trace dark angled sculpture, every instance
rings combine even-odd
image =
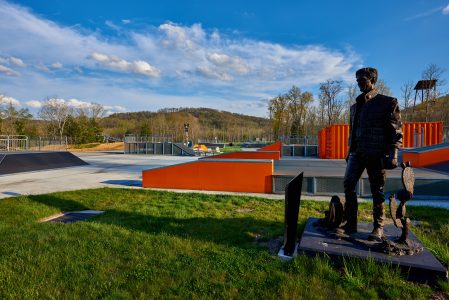
[[[298,221],[299,209],[301,198],[301,193],[303,178],[303,173],[301,172],[286,185],[285,192],[285,200],[284,231],[284,245],[281,251],[283,250],[283,256],[292,256],[296,250],[295,247],[298,240],[298,231],[297,229],[298,225]]]
[[[412,255],[423,251],[423,247],[408,238],[410,230],[410,219],[406,217],[406,202],[413,198],[415,177],[413,170],[409,162],[401,164],[402,170],[401,176],[403,185],[403,189],[399,191],[396,195],[392,194],[389,198],[390,202],[390,212],[393,222],[396,227],[401,229],[401,235],[397,238],[384,236],[379,240],[372,240],[365,237],[362,233],[358,233],[351,235],[346,234],[344,230],[340,230],[348,223],[345,219],[346,213],[345,201],[337,196],[333,196],[329,204],[329,209],[325,213],[324,218],[318,220],[315,224],[320,230],[326,232],[329,236],[333,236],[339,239],[344,239],[353,243],[366,246],[372,251],[381,252],[391,255]]]

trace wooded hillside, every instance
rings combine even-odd
[[[168,108],[154,112],[146,111],[140,112],[118,113],[103,118],[100,122],[105,134],[118,137],[127,134],[137,134],[143,136],[165,137],[169,136],[176,141],[182,141],[184,136],[184,124],[189,123],[189,139],[195,142],[199,139],[204,140],[216,140],[230,142],[260,139],[261,140],[270,140],[271,125],[269,119],[216,110],[209,108]]]

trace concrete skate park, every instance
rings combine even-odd
[[[0,189],[0,198],[32,194],[39,194],[63,191],[106,187],[125,188],[142,188],[142,174],[149,171],[171,170],[180,166],[188,167],[196,163],[200,164],[206,161],[233,164],[242,160],[235,158],[226,158],[219,159],[188,156],[125,154],[118,152],[81,152],[72,154],[83,163],[74,166],[60,167],[51,166],[47,169],[36,170],[5,174],[2,169],[5,165],[5,157],[0,165],[1,178]],[[346,163],[341,159],[325,159],[283,156],[276,160],[264,159],[245,159],[251,164],[267,163],[272,165],[271,190],[263,192],[248,192],[223,188],[215,190],[207,188],[187,187],[178,187],[176,183],[184,177],[200,182],[201,178],[195,179],[187,172],[179,172],[172,170],[178,174],[173,178],[168,174],[173,184],[169,187],[161,186],[156,188],[182,192],[187,191],[215,193],[239,193],[276,199],[283,199],[285,186],[297,173],[304,172],[303,196],[310,199],[328,200],[330,195],[343,193],[343,179]],[[428,168],[415,168],[416,184],[416,192],[415,199],[409,204],[439,206],[449,208],[449,163],[441,163]],[[386,195],[394,192],[401,188],[400,168],[387,172],[387,183],[385,189]],[[226,182],[236,180],[234,175],[225,170],[211,173],[206,170],[204,175],[219,182]],[[358,192],[362,199],[370,196],[368,179],[365,171],[359,184]],[[244,177],[254,178],[253,174],[244,166],[237,171]],[[33,157],[33,153],[19,153],[26,156]]]

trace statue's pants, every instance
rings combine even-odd
[[[357,208],[358,210],[356,187],[358,181],[365,169],[367,170],[373,201],[373,219],[374,227],[382,227],[384,223],[385,215],[384,203],[385,197],[383,189],[385,184],[386,176],[385,169],[382,168],[382,158],[378,155],[370,155],[362,153],[350,153],[346,169],[344,180],[344,189],[346,201],[345,212],[348,227],[357,226]]]

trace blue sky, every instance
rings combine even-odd
[[[55,1],[0,1],[0,95],[4,95],[3,101],[36,112],[44,99],[51,97],[63,99],[73,106],[83,106],[90,102],[101,103],[110,112],[154,110],[166,107],[208,107],[256,116],[267,116],[267,99],[287,91],[293,85],[312,92],[317,100],[319,83],[328,79],[343,80],[345,85],[353,83],[355,70],[362,66],[373,66],[379,69],[380,76],[391,89],[396,97],[401,98],[400,87],[404,82],[420,80],[422,71],[430,64],[436,64],[446,70],[443,79],[449,79],[449,0],[383,1],[202,1]]]

